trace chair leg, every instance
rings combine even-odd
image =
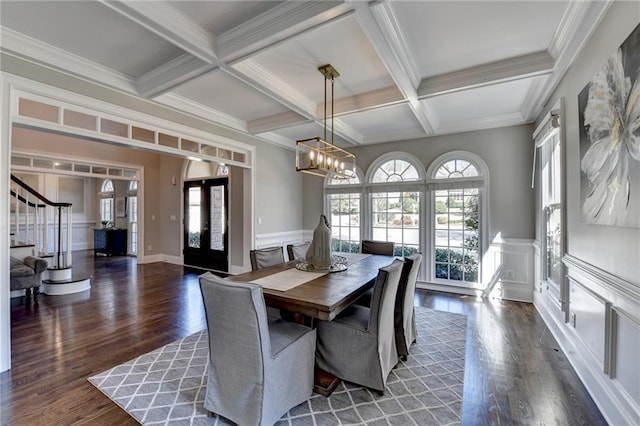
[[[25,297],[27,302],[29,303],[31,298],[31,288],[26,288],[25,291]]]
[[[401,355],[400,358],[401,360],[406,362],[408,358],[407,355]]]
[[[33,290],[33,295],[34,303],[38,303],[38,299],[40,288],[38,287],[34,287]]]

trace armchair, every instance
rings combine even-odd
[[[225,280],[210,273],[206,273],[199,278],[204,303],[209,339],[209,367],[204,405],[206,409],[229,419],[241,425],[273,425],[287,411],[305,401],[311,396],[314,382],[314,355],[316,343],[316,331],[305,326],[267,317],[262,289],[259,285]]]
[[[344,380],[374,389],[383,394],[389,373],[398,362],[394,331],[394,311],[396,294],[403,264],[402,260],[396,259],[388,266],[380,268],[375,282],[372,302],[370,308],[354,304],[347,308],[332,321],[319,321],[317,327],[318,338],[317,342],[316,361],[318,367]]]
[[[22,261],[15,258],[11,257],[10,262],[10,290],[20,290],[24,289],[27,300],[30,300],[33,288],[33,299],[36,304],[38,301],[39,289],[41,284],[42,274],[47,268],[48,264],[45,259],[34,256],[28,256]]]

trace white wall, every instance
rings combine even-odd
[[[580,192],[580,164],[578,95],[608,59],[640,23],[640,2],[614,2],[596,31],[575,60],[553,94],[548,106],[556,104],[561,98],[564,102],[563,125],[565,148],[567,251],[564,261],[567,268],[568,303],[564,312],[544,283],[538,284],[535,299],[536,306],[606,418],[612,424],[640,424],[640,371],[638,367],[638,355],[640,351],[640,229],[586,224],[582,219]],[[632,184],[632,191],[638,191],[638,181]],[[632,167],[640,167],[636,161]],[[545,111],[540,120],[549,112]]]

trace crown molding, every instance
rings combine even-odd
[[[253,18],[239,26],[219,35],[217,39],[217,47],[219,55],[225,62],[230,63],[254,54],[260,50],[305,31],[328,22],[350,11],[351,6],[341,1],[287,1]]]
[[[65,73],[106,86],[115,88],[130,94],[138,94],[135,85],[135,79],[127,75],[112,70],[68,52],[2,26],[0,31],[1,39],[0,50],[4,53],[25,61],[56,71]]]
[[[536,77],[530,87],[521,106],[521,111],[522,115],[527,122],[533,122],[540,113],[542,109],[542,104],[540,101],[546,84],[550,77],[549,75]]]
[[[437,130],[438,135],[457,133],[480,130],[517,125],[525,124],[526,122],[521,113],[517,112],[518,113],[513,113],[489,117],[469,120],[465,120],[453,122],[449,122],[440,126]]]
[[[164,105],[171,107],[183,113],[189,114],[213,123],[228,127],[241,132],[247,132],[247,126],[245,122],[223,113],[212,108],[210,108],[174,93],[166,93],[154,98],[153,100]]]
[[[198,77],[203,74],[215,68],[215,65],[205,62],[189,54],[185,54],[165,64],[138,78],[136,85],[139,95],[145,97],[153,97],[158,96],[170,90],[179,85]]]
[[[174,45],[205,62],[214,62],[218,59],[215,50],[215,39],[214,35],[206,31],[172,6],[163,2],[131,1],[126,2],[119,0],[98,0],[105,6],[140,25]]]
[[[545,81],[544,86],[539,90],[537,96],[533,101],[533,105],[530,109],[532,114],[539,114],[548,98],[553,92],[567,71],[570,65],[575,59],[598,26],[614,0],[603,0],[601,1],[591,1],[569,2],[561,21],[548,49],[551,54],[556,57],[554,73]]]
[[[372,137],[368,137],[364,139],[363,145],[384,143],[389,142],[410,140],[414,139],[423,138],[427,136],[422,130],[421,128],[407,128],[409,129],[402,129],[400,130],[382,134],[379,133]],[[421,133],[419,134],[415,134],[416,129]]]
[[[465,69],[423,79],[418,89],[419,98],[428,98],[487,86],[498,83],[518,80],[551,73],[554,66],[554,60],[548,52],[543,51]]]

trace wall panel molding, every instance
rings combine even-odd
[[[640,373],[637,368],[637,357],[640,352],[640,286],[601,269],[590,263],[571,255],[565,255],[562,260],[566,266],[570,290],[568,303],[569,321],[565,322],[556,307],[549,301],[544,292],[535,292],[534,305],[605,417],[610,424],[640,424]]]

